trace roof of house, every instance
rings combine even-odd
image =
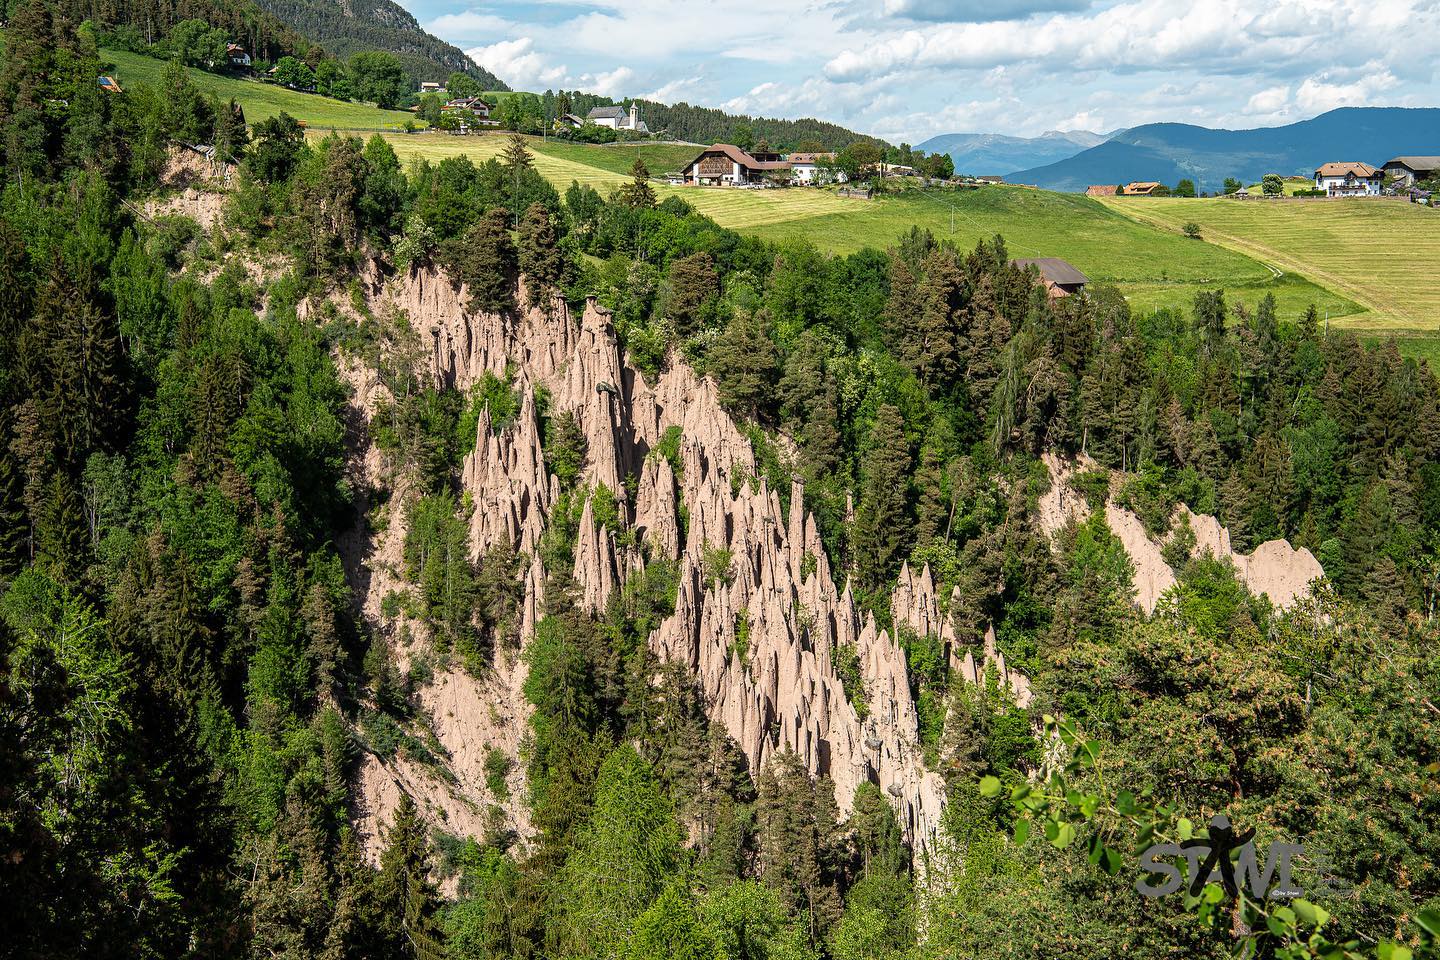
[[[687,169],[692,166],[708,153],[717,152],[722,154],[734,162],[738,163],[750,169],[765,170],[782,170],[791,168],[791,162],[782,160],[770,161],[761,161],[735,145],[717,143],[705,148],[691,160],[684,165],[683,169]]]
[[[238,52],[242,54],[246,52],[243,46],[233,43],[228,43],[226,52],[229,54]]]
[[[98,85],[103,90],[114,93],[123,92],[122,88],[115,78],[107,75],[102,75],[98,77]]]
[[[1092,185],[1087,187],[1086,194],[1089,196],[1113,196],[1118,194],[1120,188],[1116,185]]]
[[[600,106],[592,108],[587,115],[587,119],[616,119],[624,117],[628,115],[627,110],[622,106]]]
[[[1123,188],[1123,193],[1128,194],[1148,193],[1154,190],[1160,186],[1159,182],[1149,181],[1136,181],[1126,184]]]
[[[1401,156],[1392,159],[1385,164],[1387,168],[1393,165],[1402,165],[1413,171],[1430,171],[1440,169],[1440,156]]]
[[[814,164],[821,160],[833,160],[837,155],[832,152],[825,153],[792,153],[788,155],[788,161],[792,164]]]
[[[1368,179],[1378,176],[1382,173],[1371,165],[1361,162],[1327,162],[1318,168],[1315,175],[1320,178],[1333,177],[1344,177],[1353,174],[1356,178]]]
[[[1088,278],[1071,264],[1061,258],[1016,258],[1010,262],[1015,266],[1024,270],[1032,266],[1037,268],[1042,278],[1052,283],[1064,286],[1087,284]]]

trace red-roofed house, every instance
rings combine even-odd
[[[775,154],[764,154],[762,160],[732,144],[715,144],[706,148],[683,168],[685,183],[699,185],[726,185],[733,186],[760,182],[771,176],[791,173],[791,163],[779,159]]]
[[[1324,190],[1330,197],[1380,195],[1384,177],[1383,172],[1364,162],[1331,162],[1324,164],[1314,172],[1315,189]]]

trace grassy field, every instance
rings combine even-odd
[[[1362,312],[1346,318],[1345,325],[1359,329],[1394,331],[1401,337],[1440,333],[1440,288],[1429,275],[1440,253],[1440,211],[1399,201],[1350,199],[1342,200],[1244,201],[1221,199],[1113,199],[1103,201],[1113,210],[1140,222],[1176,231],[1186,222],[1197,222],[1206,241],[1248,255],[1278,268],[1303,274],[1360,305]]]
[[[841,197],[831,191],[807,189],[744,191],[720,188],[673,187],[657,182],[656,189],[661,196],[676,194],[722,225],[773,240],[807,239],[829,252],[850,253],[867,246],[886,248],[915,223],[965,247],[1000,233],[1016,256],[1058,256],[1069,260],[1096,281],[1116,283],[1139,310],[1168,306],[1187,307],[1198,290],[1221,286],[1232,299],[1252,304],[1268,293],[1275,294],[1283,316],[1299,316],[1312,301],[1336,317],[1360,311],[1353,302],[1292,273],[1273,270],[1243,253],[1182,238],[1175,230],[1141,224],[1086,197],[1014,188],[994,188],[940,196],[916,191],[867,201]],[[606,192],[623,183],[638,152],[656,174],[676,168],[693,154],[693,148],[666,145],[593,146],[531,140],[537,169],[562,191],[576,180]],[[479,162],[502,152],[506,134],[458,137],[430,133],[385,135],[404,162],[466,155]]]
[[[406,121],[416,122],[414,115],[403,111],[380,110],[372,105],[340,101],[256,81],[218,75],[194,69],[187,69],[191,79],[204,92],[224,100],[235,99],[244,109],[247,121],[251,123],[277,115],[283,111],[305,122],[311,129],[386,129],[401,130]],[[114,74],[123,86],[142,84],[158,88],[166,65],[164,61],[127,52],[107,49],[101,52],[103,60],[113,65]]]

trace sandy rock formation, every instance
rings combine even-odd
[[[1294,548],[1283,538],[1262,543],[1247,555],[1232,549],[1229,532],[1215,516],[1194,514],[1183,504],[1177,508],[1176,519],[1188,521],[1196,539],[1192,557],[1208,553],[1233,565],[1239,580],[1255,595],[1265,594],[1281,610],[1308,595],[1311,582],[1325,574],[1319,563],[1306,548]],[[1133,565],[1137,602],[1147,615],[1152,613],[1160,598],[1176,583],[1175,573],[1164,559],[1161,543],[1150,537],[1138,515],[1109,499],[1105,506],[1106,523],[1121,542]],[[1088,505],[1069,483],[1077,466],[1088,470],[1097,464],[1083,456],[1075,465],[1050,452],[1042,457],[1051,477],[1051,489],[1040,498],[1040,523],[1052,536],[1070,522],[1083,520],[1090,514]]]
[[[897,807],[906,836],[928,843],[943,809],[943,782],[922,764],[916,713],[901,649],[869,616],[862,621],[849,589],[836,589],[813,515],[805,511],[799,483],[788,491],[789,506],[760,479],[750,443],[721,407],[713,381],[700,379],[683,363],[674,364],[653,383],[623,361],[607,312],[591,301],[576,324],[560,300],[509,319],[466,311],[464,293],[434,271],[418,271],[393,279],[375,305],[400,307],[426,344],[435,378],[464,390],[488,372],[500,375],[509,367],[527,402],[517,422],[497,438],[483,416],[476,448],[464,463],[463,482],[476,507],[471,532],[475,554],[504,539],[532,553],[556,495],[539,447],[532,391],[543,385],[550,393],[552,412],[572,412],[589,445],[583,480],[608,487],[620,502],[622,516],[655,555],[680,560],[676,609],[650,638],[657,655],[684,662],[695,671],[711,716],[719,718],[757,772],[778,750],[793,749],[812,772],[833,778],[840,808],[846,811],[860,782],[875,781]],[[620,548],[615,531],[598,525],[589,504],[579,522],[573,574],[586,603],[598,610],[639,564],[637,552]],[[856,648],[870,715],[862,724],[833,667],[831,653],[841,643]],[[464,743],[477,703],[454,711],[455,725],[437,721],[437,734],[460,766],[474,763]],[[521,628],[527,638],[541,610],[538,592],[545,573],[533,561],[526,574]],[[925,606],[924,630],[943,630],[931,583],[917,602],[913,583],[902,606]],[[680,476],[654,450],[670,427],[680,428]],[[704,556],[729,552],[729,571],[706,570]],[[526,716],[522,705],[507,715],[517,742]],[[624,477],[635,475],[635,502],[629,504]],[[682,502],[689,518],[682,534],[679,509]]]

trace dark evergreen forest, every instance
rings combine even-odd
[[[19,957],[491,958],[1382,957],[1434,956],[1440,929],[1440,676],[1434,601],[1440,585],[1440,386],[1427,366],[1262,303],[1252,314],[1206,292],[1188,310],[1138,314],[1112,289],[1052,302],[996,238],[964,251],[915,230],[885,249],[829,257],[804,244],[773,245],[723,229],[674,197],[658,204],[644,171],[608,198],[578,183],[561,194],[536,173],[522,142],[480,166],[460,157],[405,172],[383,138],[307,140],[288,116],[246,127],[172,71],[165,90],[101,94],[98,55],[63,5],[23,0],[10,8],[0,89],[0,636],[0,954]],[[347,476],[341,356],[373,357],[397,397],[374,441],[414,480],[405,569],[437,651],[483,673],[514,614],[516,555],[468,556],[459,469],[482,408],[502,430],[517,401],[501,377],[464,396],[420,375],[404,330],[300,308],[309,297],[353,289],[358,270],[377,256],[388,271],[440,267],[466,284],[478,310],[518,311],[518,282],[607,305],[633,362],[652,373],[683,360],[714,379],[777,492],[801,477],[833,569],[851,571],[859,601],[890,627],[888,596],[903,563],[930,565],[963,642],[977,645],[986,624],[1036,692],[1030,707],[953,675],[931,639],[902,635],[929,767],[945,779],[946,818],[928,863],[904,842],[889,797],[871,783],[845,799],[788,753],[751,772],[684,664],[656,664],[646,639],[675,603],[674,564],[650,563],[600,615],[586,612],[568,577],[580,509],[615,515],[615,500],[579,482],[586,442],[566,415],[544,417],[545,460],[563,490],[540,550],[547,578],[545,611],[526,650],[529,717],[522,756],[533,835],[449,836],[402,801],[375,864],[363,859],[353,821],[361,756],[419,750],[415,670],[403,674],[355,613],[336,541],[357,519]],[[1198,897],[1138,898],[1133,857],[1157,837],[1188,839],[1217,810],[1273,839],[1305,840],[1351,890],[1286,903],[1234,901],[1213,883]],[[1049,452],[1095,458],[1082,483],[1102,502],[1107,485],[1171,546],[1178,583],[1151,617],[1134,608],[1131,561],[1098,512],[1050,542],[1034,521]],[[1284,613],[1247,591],[1226,563],[1188,555],[1176,505],[1220,516],[1240,550],[1279,536],[1312,550],[1327,572],[1312,600]],[[176,141],[209,142],[238,161],[219,226],[142,215]],[[280,262],[271,280],[247,267]]]

